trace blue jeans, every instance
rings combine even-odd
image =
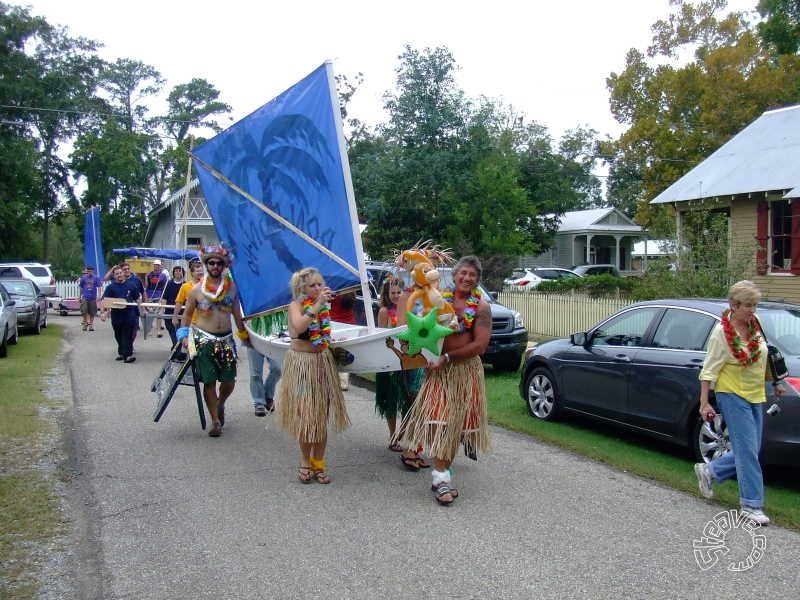
[[[764,487],[761,467],[759,461],[759,452],[761,447],[763,426],[763,405],[750,403],[734,393],[716,392],[717,404],[727,424],[732,450],[710,462],[708,468],[714,480],[721,482],[736,476],[738,481],[741,506],[759,509],[763,508],[764,500]]]
[[[250,392],[255,407],[262,406],[266,406],[267,399],[273,399],[276,385],[281,373],[279,364],[272,359],[264,356],[251,347],[247,347],[250,377]],[[264,380],[263,375],[264,360],[267,361],[269,369],[268,376]]]

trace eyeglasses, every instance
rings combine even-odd
[[[224,262],[220,260],[208,260],[205,265],[212,266],[223,266]]]

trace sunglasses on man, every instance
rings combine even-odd
[[[207,266],[211,266],[214,267],[218,266],[222,266],[224,265],[224,261],[218,260],[208,260],[206,263]]]

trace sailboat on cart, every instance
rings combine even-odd
[[[233,255],[232,273],[240,291],[241,303],[251,341],[257,351],[281,362],[290,345],[286,324],[286,309],[292,299],[288,283],[293,272],[310,265],[320,270],[328,286],[337,293],[360,288],[366,305],[366,326],[332,323],[331,346],[341,370],[351,372],[376,372],[396,370],[410,366],[395,336],[406,331],[406,326],[386,330],[375,326],[365,262],[331,63],[327,62],[298,83],[223,132],[196,148],[191,156],[219,238]]]

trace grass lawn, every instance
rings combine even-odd
[[[61,531],[63,524],[52,479],[56,474],[42,467],[58,432],[39,414],[42,408],[55,407],[56,403],[45,396],[44,390],[61,346],[61,328],[51,324],[38,336],[21,334],[17,345],[9,347],[8,357],[0,360],[0,379],[3,383],[3,392],[0,396],[0,499],[0,597],[22,600],[37,597],[37,563],[47,542]]]
[[[688,450],[619,429],[578,418],[569,418],[560,422],[545,422],[530,416],[518,390],[519,374],[495,374],[487,369],[486,384],[490,420],[493,424],[528,435],[614,467],[692,494],[697,495],[697,482],[692,468],[693,463]],[[796,469],[777,469],[769,468],[765,470],[766,500],[765,511],[775,524],[800,531],[800,486]],[[714,487],[715,495],[713,501],[723,508],[738,508],[738,488],[734,480]]]

